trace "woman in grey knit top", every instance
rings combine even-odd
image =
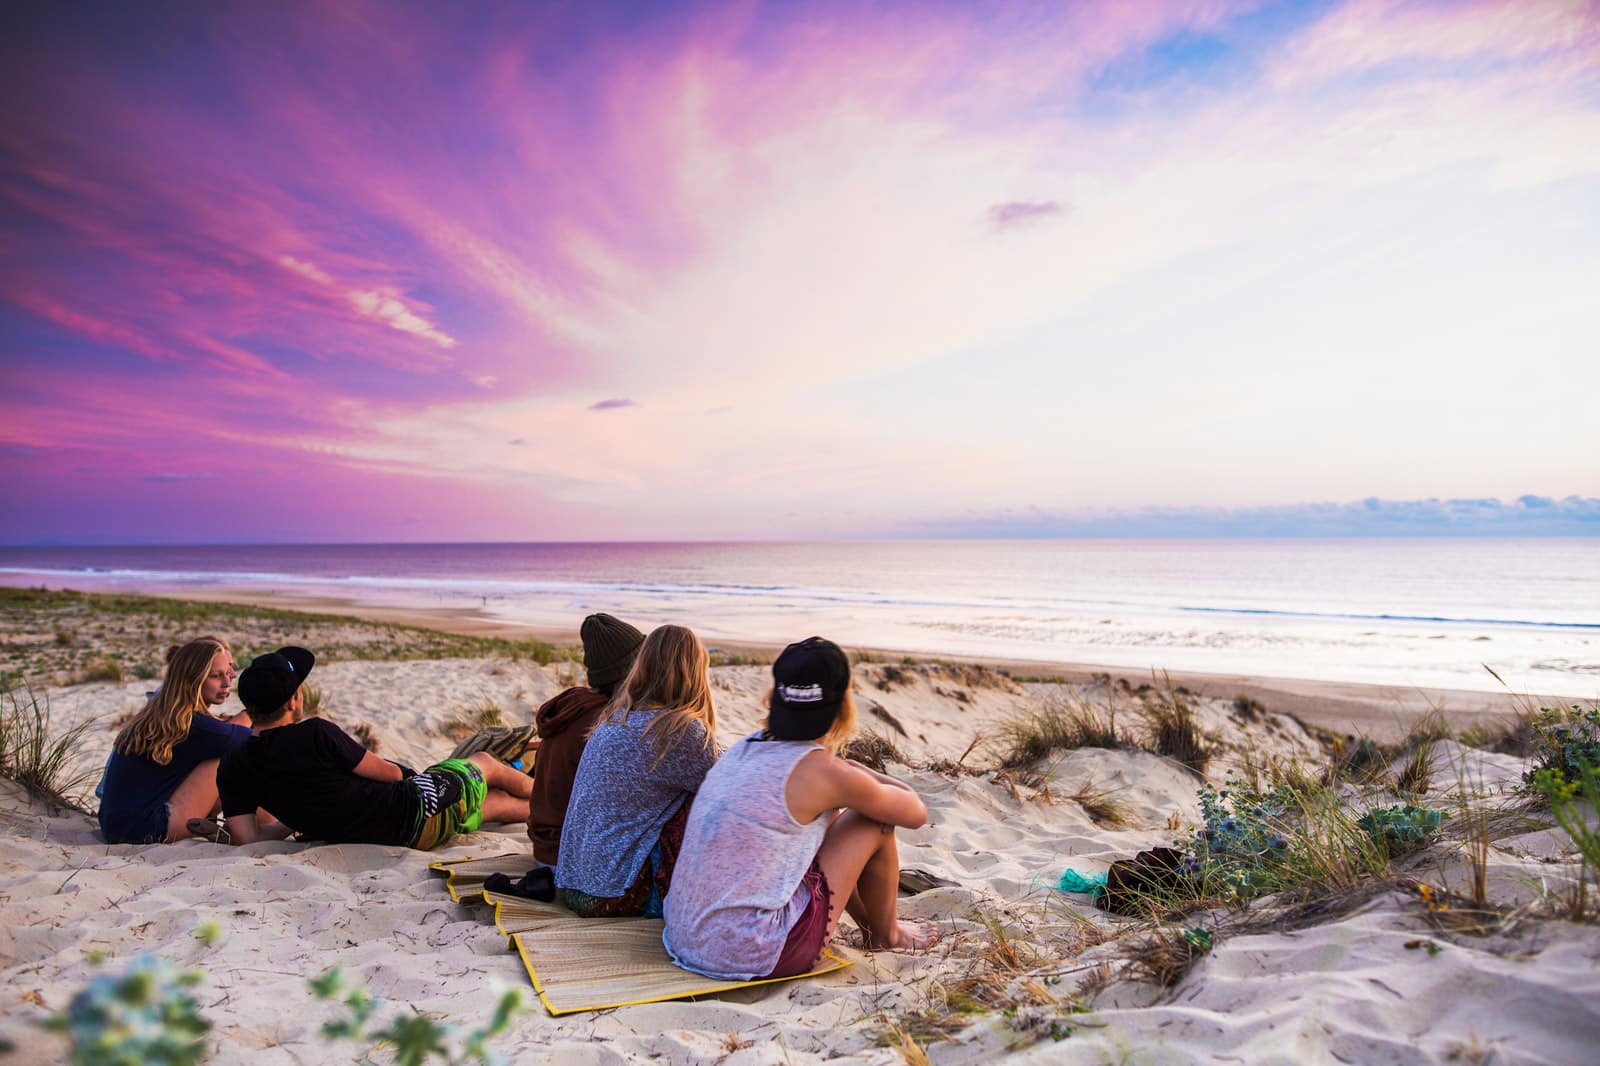
[[[657,627],[645,640],[632,667],[585,745],[562,827],[555,878],[563,902],[584,917],[661,916],[693,795],[718,756],[707,652],[695,634],[682,626]]]

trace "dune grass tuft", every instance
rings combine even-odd
[[[1083,748],[1117,749],[1126,746],[1116,729],[1114,705],[1107,704],[1104,711],[1076,695],[1058,695],[1050,698],[1041,705],[1022,707],[998,724],[995,752],[1000,768],[1017,769],[1031,766],[1055,751]]]
[[[40,697],[25,683],[0,696],[0,775],[17,783],[32,796],[57,806],[66,806],[91,814],[82,793],[97,772],[92,768],[74,771],[71,759],[85,734],[99,723],[89,718],[66,730],[52,730],[48,696]]]
[[[1127,805],[1114,797],[1117,790],[1096,789],[1092,781],[1085,781],[1069,798],[1080,806],[1092,821],[1098,825],[1109,828],[1123,828],[1132,824],[1133,820]]]
[[[1143,704],[1141,713],[1150,732],[1150,747],[1153,752],[1181,763],[1203,777],[1212,757],[1212,753],[1194,717],[1192,708],[1182,692],[1171,687],[1170,678],[1164,692]]]
[[[908,759],[887,736],[871,731],[863,731],[856,734],[845,746],[841,753],[842,757],[859,763],[877,772],[884,772],[888,763],[893,762],[904,764],[908,763]]]

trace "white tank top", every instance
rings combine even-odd
[[[663,942],[676,965],[719,979],[744,980],[765,976],[776,966],[788,935],[810,899],[799,887],[822,843],[830,819],[821,815],[803,826],[791,816],[785,798],[785,785],[798,761],[821,746],[812,742],[763,740],[758,732],[735,743],[708,772],[695,798],[665,905]]]

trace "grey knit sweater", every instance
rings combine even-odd
[[[718,753],[705,747],[706,731],[698,722],[692,722],[658,764],[654,739],[644,731],[660,710],[635,708],[624,723],[604,721],[596,729],[583,751],[561,835],[556,884],[598,897],[613,898],[623,895],[638,875],[667,822],[683,803],[690,802]]]

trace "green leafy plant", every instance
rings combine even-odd
[[[1539,769],[1533,776],[1532,785],[1544,796],[1557,823],[1579,853],[1580,865],[1577,884],[1570,900],[1569,911],[1572,918],[1580,920],[1587,907],[1587,887],[1590,880],[1600,876],[1600,829],[1589,822],[1580,806],[1580,801],[1592,810],[1600,810],[1600,766],[1580,761],[1572,778],[1556,768]]]
[[[488,1040],[505,1032],[522,1006],[520,993],[513,989],[501,995],[488,1022],[482,1027],[463,1033],[455,1027],[422,1014],[399,1012],[382,1028],[367,1028],[379,1004],[362,987],[347,985],[340,970],[334,969],[308,981],[308,986],[317,999],[340,1002],[347,1014],[324,1024],[321,1032],[330,1040],[347,1039],[385,1042],[393,1049],[396,1066],[420,1066],[436,1057],[451,1065],[473,1061],[484,1064],[499,1063],[499,1059],[488,1047]]]
[[[1267,786],[1230,773],[1224,790],[1203,786],[1198,795],[1205,825],[1177,846],[1186,853],[1181,867],[1195,882],[1193,903],[1206,899],[1234,905],[1281,891],[1298,898],[1343,891],[1388,874],[1390,852],[1383,838],[1368,831],[1336,792],[1327,788],[1300,790],[1281,783]],[[1171,900],[1170,904],[1183,907],[1183,900]]]
[[[171,964],[155,956],[142,955],[132,960],[121,976],[97,976],[61,1010],[42,1023],[49,1029],[66,1034],[71,1042],[70,1061],[77,1066],[187,1066],[203,1061],[207,1053],[204,1039],[212,1024],[200,1015],[198,1006],[188,991],[204,979],[200,971],[179,971]]]
[[[1530,724],[1533,767],[1526,776],[1531,783],[1539,773],[1546,770],[1558,770],[1564,779],[1577,781],[1587,768],[1600,767],[1600,706],[1585,708],[1575,705],[1564,709],[1541,708]]]
[[[1371,809],[1357,820],[1356,824],[1384,843],[1390,855],[1396,855],[1421,845],[1436,835],[1442,822],[1443,812],[1437,809],[1415,806],[1391,806]]]

